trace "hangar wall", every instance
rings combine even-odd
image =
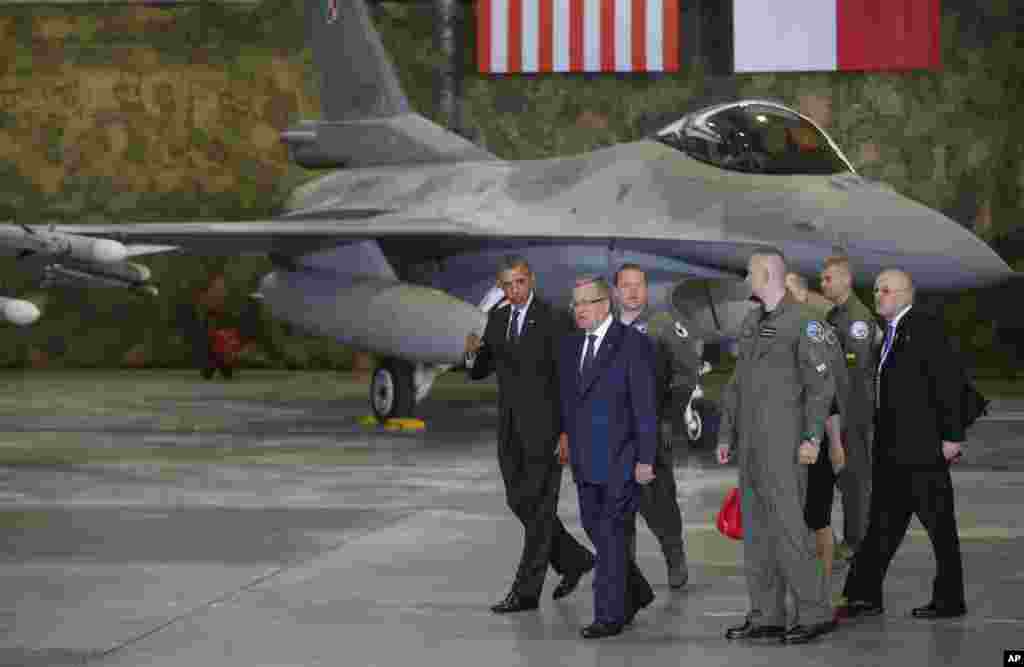
[[[315,174],[289,164],[277,133],[296,119],[317,117],[317,81],[304,40],[301,0],[266,0],[254,6],[221,6],[211,2],[179,7],[0,5],[0,221],[85,223],[130,220],[240,219],[273,215],[293,187]],[[731,95],[775,97],[797,107],[827,128],[865,176],[882,180],[972,228],[1024,271],[1024,253],[1010,241],[1024,229],[1024,142],[1013,114],[1024,100],[1024,51],[1014,4],[994,0],[980,4],[947,0],[943,19],[944,71],[894,74],[826,73],[720,76],[691,58],[679,74],[655,76],[589,76],[481,77],[474,72],[472,20],[465,20],[462,131],[505,158],[534,158],[577,152],[642,136],[703,101]],[[166,256],[147,259],[162,293],[155,300],[119,291],[36,290],[12,259],[0,263],[0,289],[41,302],[45,315],[30,329],[0,328],[0,366],[175,366],[193,363],[182,315],[208,294],[211,277],[225,274],[227,312],[238,315],[268,262],[263,259]],[[433,72],[441,58],[432,41],[430,4],[384,3],[376,6],[377,21],[414,107],[437,119]],[[259,321],[260,334],[274,353],[254,349],[251,363],[273,366],[345,367],[352,355],[335,344],[304,337],[264,318]],[[946,315],[978,365],[1008,364],[1012,351],[993,345],[999,332],[988,319],[987,300],[971,294],[941,299]]]

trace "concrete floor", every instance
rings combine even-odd
[[[593,617],[589,576],[575,595],[555,603],[548,596],[557,579],[552,573],[539,611],[498,617],[487,609],[508,590],[521,547],[521,527],[505,508],[495,457],[493,387],[465,387],[457,377],[442,383],[421,412],[429,424],[424,433],[391,433],[356,423],[366,411],[362,383],[324,374],[244,373],[236,383],[203,383],[191,374],[10,375],[0,409],[0,617],[0,665],[239,665],[427,665],[695,665],[1002,665],[1003,650],[1024,648],[1024,526],[1018,517],[1024,494],[1024,401],[997,401],[994,414],[973,428],[966,460],[954,472],[969,608],[966,618],[934,622],[910,618],[909,608],[928,602],[933,565],[929,544],[916,520],[888,575],[884,617],[844,623],[837,632],[808,647],[784,647],[772,642],[728,642],[722,636],[726,626],[740,622],[748,607],[740,546],[714,532],[713,516],[727,488],[735,483],[735,467],[717,467],[708,451],[691,452],[677,442],[677,475],[687,532],[691,581],[680,593],[668,590],[659,546],[644,526],[639,529],[640,564],[656,587],[657,599],[620,638],[581,641],[577,631]],[[559,511],[568,528],[585,542],[574,490],[566,474]],[[838,592],[846,570],[838,571],[833,584]]]

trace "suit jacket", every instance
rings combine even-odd
[[[636,463],[653,464],[657,445],[656,389],[655,352],[647,336],[614,320],[604,337],[589,373],[582,377],[579,370],[585,339],[585,332],[579,332],[563,340],[560,356],[561,406],[562,425],[569,438],[570,460],[576,481],[620,487],[633,478]]]
[[[891,349],[878,376],[878,403],[875,416],[876,435],[874,449],[875,464],[896,464],[930,468],[946,466],[941,447],[942,441],[962,442],[964,438],[962,423],[962,370],[938,319],[919,311],[915,306],[900,320]]]
[[[571,331],[568,318],[555,312],[553,308],[535,295],[526,313],[518,341],[512,344],[506,340],[512,308],[508,304],[490,310],[483,338],[483,344],[470,370],[471,379],[483,379],[493,372],[497,374],[499,389],[499,442],[506,444],[510,426],[514,426],[528,450],[528,455],[551,459],[554,455],[554,447],[560,428],[557,370],[558,342]]]

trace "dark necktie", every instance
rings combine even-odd
[[[518,321],[519,315],[519,309],[514,307],[512,309],[512,313],[508,335],[508,341],[514,343],[518,341],[519,333]]]
[[[895,335],[896,327],[894,323],[889,323],[887,326],[885,338],[879,364],[879,370],[883,366],[891,350],[891,349]]]
[[[586,376],[593,364],[594,358],[594,348],[596,345],[597,336],[591,333],[587,338],[581,370],[581,375]]]

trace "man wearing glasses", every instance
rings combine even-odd
[[[959,460],[965,438],[961,399],[963,385],[962,372],[939,321],[913,307],[914,289],[910,275],[900,270],[886,270],[877,277],[874,290],[877,313],[886,320],[886,332],[877,372],[876,390],[873,488],[867,533],[859,551],[855,554],[844,589],[847,605],[839,611],[847,618],[883,614],[883,581],[889,565],[908,528],[911,517],[916,513],[932,543],[937,569],[930,602],[911,611],[913,617],[931,619],[959,617],[966,613],[962,565],[954,506],[954,495],[949,466]]]
[[[559,440],[560,459],[570,462],[578,492],[582,523],[597,552],[594,586],[594,621],[580,630],[583,638],[592,639],[620,634],[639,610],[651,604],[655,595],[635,562],[629,546],[635,530],[635,516],[640,500],[640,487],[654,480],[653,467],[657,445],[657,426],[654,349],[646,336],[612,318],[610,301],[611,291],[606,280],[597,276],[578,279],[573,290],[573,308],[579,332],[562,340],[559,371],[563,434]]]
[[[534,275],[524,257],[510,256],[505,258],[497,276],[507,303],[490,309],[483,339],[471,334],[466,341],[467,366],[472,379],[483,379],[493,372],[497,373],[499,392],[498,458],[508,505],[524,527],[524,546],[511,590],[503,600],[491,607],[494,613],[509,613],[536,609],[549,563],[563,578],[553,592],[554,600],[572,593],[582,576],[593,568],[594,558],[564,527],[556,515],[562,470],[555,453],[560,427],[557,363],[558,341],[570,331],[569,323],[548,304],[534,294]]]

